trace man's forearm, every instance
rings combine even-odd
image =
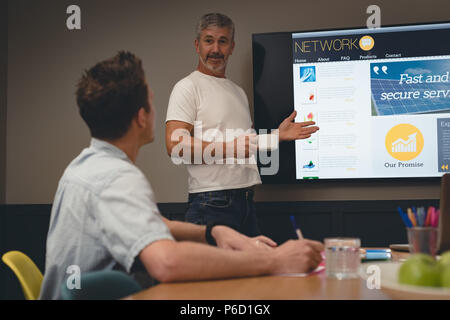
[[[279,134],[279,130],[277,129],[272,131],[272,133],[268,134],[262,134],[258,135],[258,150],[263,151],[273,151],[279,148],[279,142],[281,142],[282,141]]]
[[[224,141],[210,142],[201,140],[194,137],[185,135],[175,144],[171,147],[171,157],[179,158],[183,159],[186,163],[197,164],[209,164],[210,160],[214,161],[227,159],[228,158],[249,158],[258,148],[262,151],[272,151],[278,148],[279,139],[278,130],[271,134],[253,135],[254,142],[245,141],[251,138],[247,136],[240,139],[235,139],[231,141],[223,142]],[[253,152],[251,145],[253,144]]]
[[[198,244],[185,242],[174,252],[179,262],[174,268],[174,277],[171,281],[190,280],[207,280],[221,278],[233,278],[237,277],[265,275],[271,273],[273,268],[273,260],[268,257],[274,253],[269,251],[259,252],[254,250],[248,251],[239,251],[220,249],[206,246],[202,246]]]
[[[242,251],[226,250],[190,242],[182,242],[164,241],[157,244],[164,246],[163,250],[167,253],[162,256],[145,256],[141,257],[149,272],[161,282],[190,281],[195,280],[207,280],[214,279],[264,275],[273,273],[276,269],[276,259],[273,251],[260,251],[256,250]],[[145,259],[154,259],[156,266],[148,261]]]
[[[206,230],[205,226],[198,225],[191,223],[179,221],[174,221],[163,218],[164,223],[165,222],[174,238],[178,241],[191,241],[195,242],[206,243],[205,234]]]
[[[228,156],[232,157],[234,155],[228,150],[226,142],[211,142],[205,141],[189,136],[185,135],[178,141],[176,143],[172,142],[172,146],[170,154],[172,158],[178,158],[183,159],[186,163],[197,164],[204,164],[206,163],[204,155],[207,155],[215,159],[224,159]]]

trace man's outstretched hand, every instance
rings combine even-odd
[[[294,122],[297,112],[295,111],[281,123],[278,128],[279,137],[279,141],[290,141],[300,139],[305,139],[310,137],[314,133],[320,129],[316,126],[314,121],[300,122]]]

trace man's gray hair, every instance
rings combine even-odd
[[[197,35],[197,40],[200,40],[201,33],[203,30],[213,26],[221,28],[226,27],[230,28],[231,32],[231,40],[234,41],[234,37],[235,29],[233,21],[227,16],[223,14],[217,13],[210,13],[203,15],[197,25],[196,31]]]

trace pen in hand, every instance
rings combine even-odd
[[[295,217],[292,215],[291,214],[290,218],[292,225],[298,238],[298,240],[302,240],[304,239],[301,231],[298,227],[296,223]],[[322,251],[320,253],[322,260],[325,260],[325,253],[326,252]]]
[[[290,217],[292,225],[294,229],[299,240],[303,240],[303,236],[301,231],[297,226],[295,219],[295,218],[292,214]]]

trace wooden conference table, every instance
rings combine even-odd
[[[224,280],[188,282],[165,284],[160,284],[132,295],[125,299],[142,300],[280,300],[318,299],[322,300],[331,299],[359,300],[364,299],[390,299],[382,290],[368,288],[365,279],[354,279],[342,280],[327,278],[324,271],[316,274],[303,277],[281,276],[272,276],[252,277]],[[392,261],[398,261],[405,258],[408,254],[392,251]]]

